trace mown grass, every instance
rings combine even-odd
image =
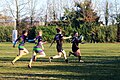
[[[22,58],[15,63],[15,65],[12,65],[11,62],[17,54],[18,53],[17,46],[15,47],[17,48],[12,48],[12,44],[10,43],[0,43],[0,80],[23,80],[21,79],[30,80],[36,80],[40,79],[42,80],[44,79],[49,80],[47,79],[54,80],[52,79],[59,80],[120,80],[120,44],[118,43],[105,43],[91,44],[85,43],[87,44],[80,44],[80,46],[81,52],[83,57],[81,58],[86,62],[82,63],[77,62],[77,58],[73,57],[75,56],[68,57],[69,59],[69,64],[67,64],[65,63],[63,58],[58,59],[54,59],[51,64],[48,61],[48,57],[56,54],[55,45],[55,43],[50,49],[49,46],[51,44],[46,44],[44,45],[45,49],[45,52],[47,56],[44,58],[37,59],[37,61],[35,62],[33,62],[32,69],[27,68],[27,66],[32,55],[32,47],[35,45],[31,43],[26,43],[26,48],[29,50],[30,54],[22,57]],[[65,43],[63,46],[64,49],[67,53],[68,56],[68,52],[71,51],[71,44],[69,43]]]

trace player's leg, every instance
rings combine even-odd
[[[31,60],[30,58],[30,63],[29,61],[28,67],[31,68],[31,65],[36,55],[36,52],[34,50]]]
[[[77,56],[75,52],[78,52],[76,51],[80,48],[72,46],[72,51],[74,52],[69,52],[69,56],[72,55],[74,55],[76,58]]]
[[[58,52],[58,54],[52,57],[49,57],[49,61],[50,63],[52,59],[59,58],[62,56],[62,52]]]
[[[29,52],[25,47],[23,51],[25,52],[21,55],[25,55],[29,54]]]
[[[66,53],[63,49],[62,52],[65,59],[65,62],[68,63],[68,59],[67,58]]]
[[[49,57],[49,61],[50,63],[52,59],[56,58],[60,58],[62,55],[62,46],[58,45],[56,47],[58,54],[52,57]]]
[[[56,58],[60,58],[62,54],[62,52],[58,52],[58,54],[52,57],[53,59]]]
[[[36,58],[45,57],[46,55],[44,51],[40,52],[37,56],[36,54]]]
[[[15,56],[17,57],[12,61],[13,66],[15,62],[23,56],[22,54],[25,52],[23,50],[19,50],[19,55]]]
[[[84,62],[81,58],[81,53],[79,48],[75,53],[75,54],[78,58],[79,63],[80,62]]]
[[[72,54],[73,55],[76,57],[76,54],[73,52],[69,52],[69,58]]]

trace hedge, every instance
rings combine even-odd
[[[86,27],[84,25],[82,26],[78,29],[75,29],[71,27],[65,27],[67,26],[61,27],[63,31],[63,34],[66,36],[72,35],[73,33],[73,31],[77,31],[78,33],[83,35],[86,42],[90,42],[91,38],[91,32],[94,32],[98,34],[97,40],[99,41],[97,42],[116,42],[117,36],[117,26],[96,26],[91,29],[93,30],[90,30]],[[56,26],[46,26],[48,27],[43,26],[39,26],[37,27],[33,27],[29,28],[29,39],[31,39],[35,38],[35,35],[36,37],[38,31],[41,30],[43,31],[43,40],[50,42],[52,41],[56,33]],[[13,27],[6,27],[0,26],[0,42],[11,42],[12,40],[12,33]],[[70,42],[70,40],[66,40],[69,42]]]
[[[8,27],[0,26],[0,42],[8,42],[12,41],[12,33],[13,27]]]

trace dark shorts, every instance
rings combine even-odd
[[[72,51],[75,52],[80,48],[73,46],[72,47]]]
[[[58,45],[55,47],[57,48],[57,52],[62,52],[63,51],[62,46]]]
[[[37,47],[36,45],[33,49],[33,51],[36,53],[40,53],[44,51],[42,49]]]
[[[18,46],[19,51],[20,50],[24,50],[24,46]]]

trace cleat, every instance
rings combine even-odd
[[[49,63],[51,63],[52,57],[49,57]]]
[[[65,62],[68,63],[69,63],[67,58],[66,60],[65,58]]]
[[[13,66],[14,64],[14,62],[10,62],[12,63]]]
[[[85,61],[81,60],[78,62],[82,63]]]
[[[32,68],[30,64],[28,64],[28,68]]]

